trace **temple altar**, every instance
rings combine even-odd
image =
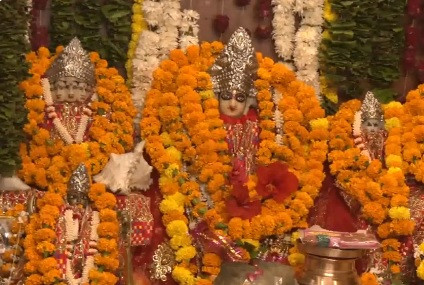
[[[417,38],[424,16],[424,3],[419,0],[398,1],[272,0],[198,0],[66,1],[50,0],[0,0],[0,39],[0,123],[0,220],[0,285],[167,285],[242,285],[349,284],[354,285],[421,284],[424,279],[424,171],[424,84],[424,65],[419,55],[423,45]]]

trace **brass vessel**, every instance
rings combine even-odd
[[[358,275],[355,266],[355,261],[362,256],[362,250],[351,249],[347,250],[343,249],[327,248],[303,244],[299,246],[301,250],[305,255],[305,262],[304,269],[301,276],[298,280],[299,284],[304,285],[359,285],[360,283]]]

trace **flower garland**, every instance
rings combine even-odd
[[[403,53],[405,40],[404,33],[404,25],[397,20],[405,15],[406,1],[399,2],[391,0],[380,3],[372,0],[354,1],[357,8],[353,10],[351,6],[340,5],[338,1],[327,0],[325,7],[325,14],[326,22],[322,45],[320,51],[320,72],[324,79],[320,80],[325,82],[324,93],[328,92],[327,96],[333,103],[336,99],[334,90],[348,98],[357,98],[364,93],[361,87],[364,80],[374,87],[373,93],[383,102],[390,102],[396,95],[391,87],[392,83],[398,79],[401,73],[399,54]],[[381,37],[381,41],[374,40]]]
[[[14,217],[11,225],[10,232],[13,234],[7,239],[10,245],[1,255],[1,259],[3,263],[0,269],[2,278],[13,278],[13,273],[16,269],[15,265],[20,262],[23,257],[23,251],[21,247],[23,236],[28,219],[28,213],[26,212],[23,204],[17,204],[11,209],[10,209],[4,213],[4,216],[9,217]]]
[[[296,68],[297,77],[301,80],[315,88],[317,98],[320,99],[320,93],[318,69],[319,68],[318,57],[318,51],[321,41],[321,35],[323,20],[323,12],[324,0],[305,1],[295,0],[297,1],[274,0],[273,36],[275,44],[275,49],[278,55],[288,62],[293,61]],[[301,14],[301,21],[298,30],[295,29],[295,14]]]
[[[0,24],[0,38],[2,45],[0,52],[2,55],[2,60],[0,64],[0,75],[3,79],[0,83],[0,95],[1,99],[0,108],[0,112],[4,115],[0,118],[1,132],[4,138],[0,145],[2,152],[0,156],[0,176],[6,177],[13,176],[20,167],[21,161],[19,154],[19,145],[24,139],[24,132],[21,130],[26,122],[26,111],[24,107],[25,97],[22,91],[16,88],[20,81],[25,80],[28,76],[28,66],[23,61],[23,55],[30,51],[28,40],[28,23],[30,18],[28,10],[30,7],[27,0],[19,0],[10,2],[3,1],[0,6],[0,16],[2,20]]]
[[[192,248],[187,225],[190,220],[201,218],[205,220],[210,229],[235,240],[245,238],[258,240],[264,236],[284,233],[295,227],[305,227],[307,212],[319,190],[323,177],[322,164],[326,157],[327,124],[324,113],[315,97],[313,89],[296,80],[293,73],[280,64],[276,64],[270,59],[257,55],[261,67],[258,71],[259,78],[255,83],[258,90],[258,99],[262,130],[260,136],[262,140],[258,154],[258,163],[267,165],[279,158],[294,166],[300,158],[305,162],[292,170],[300,177],[301,183],[300,190],[287,203],[279,204],[269,198],[263,207],[262,214],[255,217],[251,221],[238,218],[229,219],[226,212],[225,201],[231,190],[226,179],[231,171],[231,160],[225,140],[226,134],[222,121],[219,117],[218,102],[213,92],[210,77],[206,72],[224,46],[219,42],[188,47],[186,53],[180,50],[171,50],[170,59],[162,62],[160,68],[155,71],[152,87],[148,94],[141,124],[142,135],[146,140],[146,149],[152,159],[152,164],[161,174],[159,185],[164,198],[160,206],[167,232],[171,239],[171,245],[176,252],[176,257],[180,264],[174,268],[172,276],[181,284],[192,284],[196,281],[201,282],[209,282],[192,275],[189,260],[197,254]],[[274,106],[269,89],[271,85],[282,94],[288,94],[278,102],[278,107],[284,118],[285,144],[294,145],[299,132],[304,136],[294,154],[288,147],[280,146],[275,143],[274,126],[272,119]],[[203,264],[201,271],[210,275],[215,275],[219,272],[220,258],[212,253],[205,253],[202,258]],[[252,175],[247,184],[252,198],[259,197],[255,190],[256,178]],[[184,216],[184,207],[188,208],[188,217]],[[249,254],[245,252],[245,258],[250,259]],[[306,157],[311,157],[310,162],[306,162]],[[307,147],[311,150],[301,152]]]
[[[417,89],[409,92],[406,98],[404,118],[401,121],[404,131],[402,138],[402,146],[403,156],[408,166],[408,172],[413,175],[416,181],[420,182],[424,182],[424,164],[422,156],[423,150],[422,146],[423,142],[422,130],[424,129],[424,125],[422,119],[424,114],[420,107],[423,103],[424,85],[419,85]],[[424,279],[424,243],[418,244],[420,241],[414,240],[414,257],[416,261],[417,269],[417,275],[420,279]]]
[[[197,11],[190,9],[186,9],[182,11],[182,15],[180,27],[180,32],[179,45],[181,49],[185,49],[189,46],[193,45],[197,45],[199,41],[198,37],[199,29],[198,21],[200,17],[199,13]]]
[[[355,113],[359,110],[361,102],[357,100],[352,100],[341,105],[340,109],[330,121],[330,150],[329,157],[331,173],[336,176],[337,182],[346,194],[361,203],[361,216],[375,229],[378,236],[382,239],[383,251],[382,258],[388,261],[388,266],[382,270],[378,268],[371,269],[369,274],[376,273],[379,279],[397,277],[399,272],[399,262],[401,261],[400,244],[396,239],[397,237],[411,235],[414,229],[414,223],[410,218],[410,211],[408,207],[409,188],[405,182],[404,168],[400,144],[402,133],[401,124],[392,122],[400,122],[400,118],[404,112],[403,107],[400,103],[394,102],[384,106],[384,113],[388,135],[385,145],[385,168],[381,161],[376,159],[370,161],[368,156],[361,153],[361,149],[355,146],[352,127],[355,119]],[[364,274],[364,279],[373,277]]]
[[[132,9],[133,14],[132,17],[132,31],[131,40],[128,46],[127,61],[125,65],[127,72],[127,76],[129,85],[132,85],[133,67],[133,59],[135,55],[136,48],[141,34],[147,28],[147,24],[144,18],[143,19],[143,14],[142,10],[143,0],[135,0]]]
[[[178,47],[178,43],[179,33],[178,28],[181,22],[180,0],[162,0],[158,1],[152,0],[144,0],[142,7],[145,19],[149,28],[141,33],[137,45],[133,62],[133,67],[132,96],[134,104],[139,111],[143,108],[146,93],[149,89],[152,82],[152,76],[153,72],[158,66],[161,59],[168,55],[169,51]]]
[[[54,242],[56,235],[55,229],[63,202],[63,198],[67,190],[67,183],[73,170],[81,163],[85,163],[90,175],[98,174],[108,162],[110,153],[123,153],[132,149],[133,145],[133,128],[132,121],[136,111],[131,101],[131,97],[123,79],[115,68],[107,68],[107,62],[99,58],[98,53],[91,53],[90,57],[95,66],[97,85],[96,92],[100,100],[91,103],[91,108],[93,112],[92,121],[88,134],[90,140],[84,143],[64,145],[62,139],[51,139],[49,131],[42,124],[44,120],[44,112],[46,105],[51,102],[47,95],[43,100],[43,83],[47,87],[46,81],[40,79],[56,56],[51,55],[46,48],[40,48],[37,53],[32,52],[26,56],[31,65],[30,72],[33,76],[27,80],[23,81],[20,86],[25,92],[27,99],[26,106],[29,112],[28,116],[29,122],[24,129],[30,139],[28,145],[22,144],[20,151],[23,162],[22,168],[18,173],[26,183],[47,191],[42,198],[37,201],[39,212],[31,215],[29,224],[26,228],[27,235],[24,244],[26,257],[28,261],[25,266],[26,279],[25,284],[52,284],[63,279],[57,261],[53,256],[56,249]],[[116,213],[113,209],[116,202],[115,197],[111,194],[106,192],[104,184],[93,184],[91,191],[97,193],[90,196],[95,206],[100,212],[100,223],[98,227],[98,234],[100,238],[97,246],[99,253],[94,259],[97,269],[88,273],[90,279],[95,284],[96,280],[104,280],[105,284],[113,284],[115,265],[119,263],[117,253],[109,256],[108,244],[116,244],[118,224],[116,220]],[[61,52],[63,48],[58,46],[57,54]],[[107,214],[101,214],[104,209]]]

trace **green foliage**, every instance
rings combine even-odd
[[[0,175],[8,176],[13,175],[16,170],[20,167],[19,145],[24,139],[23,127],[26,122],[25,97],[23,91],[19,89],[19,83],[27,77],[28,66],[26,65],[25,55],[29,50],[29,45],[27,37],[28,33],[28,19],[27,0],[15,0],[13,1],[0,1],[0,106]]]
[[[403,21],[405,5],[405,1],[391,0],[354,0],[348,1],[330,0],[332,11],[337,15],[337,19],[331,23],[327,21],[325,28],[329,31],[330,38],[324,38],[322,43],[320,57],[321,72],[328,80],[331,87],[336,88],[339,94],[347,99],[360,97],[364,92],[363,87],[368,85],[378,93],[382,101],[392,100],[396,94],[388,90],[394,81],[400,77],[400,60],[404,44],[404,38]]]
[[[127,50],[131,35],[131,28],[132,0],[72,0],[52,0],[51,11],[52,9],[51,24],[51,49],[59,45],[67,45],[73,37],[77,36],[83,44],[84,48],[90,51],[97,51],[101,57],[107,59],[110,65],[115,66],[122,67],[126,60]]]

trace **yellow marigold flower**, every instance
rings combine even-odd
[[[174,280],[176,280],[179,284],[190,285],[194,285],[195,283],[195,279],[193,274],[187,269],[181,266],[175,266],[172,272],[172,276]]]
[[[389,130],[393,128],[402,126],[400,121],[398,118],[394,117],[395,118],[386,119],[385,122],[385,127],[388,131]]]
[[[169,146],[173,145],[173,142],[168,132],[164,132],[160,134],[160,136],[162,140],[162,142],[166,147]]]
[[[182,156],[181,152],[176,149],[176,148],[172,146],[167,148],[166,147],[166,151],[171,158],[175,161],[180,161]]]
[[[170,222],[166,227],[166,231],[168,235],[168,236],[172,237],[175,235],[187,235],[188,233],[188,228],[186,224],[182,221],[178,220],[177,220]]]
[[[242,242],[247,243],[255,247],[255,249],[258,249],[260,245],[259,241],[257,240],[245,238],[246,239],[241,239]]]
[[[212,98],[216,97],[215,96],[214,92],[211,90],[207,90],[203,91],[200,91],[199,93],[202,99],[204,100]]]
[[[288,260],[291,266],[298,266],[304,264],[305,260],[305,256],[302,254],[297,252],[289,255]]]
[[[300,233],[297,231],[296,231],[292,233],[291,238],[291,242],[292,244],[296,244],[298,239],[300,238]]]
[[[171,211],[176,211],[180,213],[182,213],[184,212],[184,208],[180,205],[178,204],[176,200],[170,199],[168,198],[169,196],[168,197],[161,201],[160,205],[159,206],[160,211],[165,214]]]
[[[416,271],[417,271],[417,274],[420,279],[424,279],[424,261],[421,261],[421,262]]]
[[[186,201],[186,196],[178,192],[174,194],[167,197],[166,199],[171,199],[177,203],[177,205],[181,206],[182,208],[185,205]]]
[[[383,105],[383,109],[385,110],[391,108],[401,108],[403,107],[401,103],[396,101],[391,101],[390,103]]]
[[[328,129],[329,123],[327,119],[328,118],[320,118],[312,120],[309,123],[311,127],[312,130],[321,129]]]
[[[176,257],[175,257],[177,261],[181,261],[188,260],[192,258],[196,255],[196,249],[192,246],[187,246],[180,248],[176,253]]]
[[[392,154],[391,154],[386,157],[386,163],[389,168],[392,167],[401,167],[402,165],[402,158],[400,156]]]
[[[393,207],[389,209],[389,216],[393,219],[402,219],[402,220],[406,219],[410,219],[410,212],[409,208],[403,207]]]
[[[184,234],[186,235],[175,235],[171,238],[170,242],[170,246],[175,250],[176,250],[181,247],[185,247],[191,245],[192,240],[190,235]]]
[[[165,171],[165,175],[170,178],[172,178],[176,176],[177,174],[178,176],[179,169],[179,165],[175,163],[173,163],[168,166],[168,167]]]

